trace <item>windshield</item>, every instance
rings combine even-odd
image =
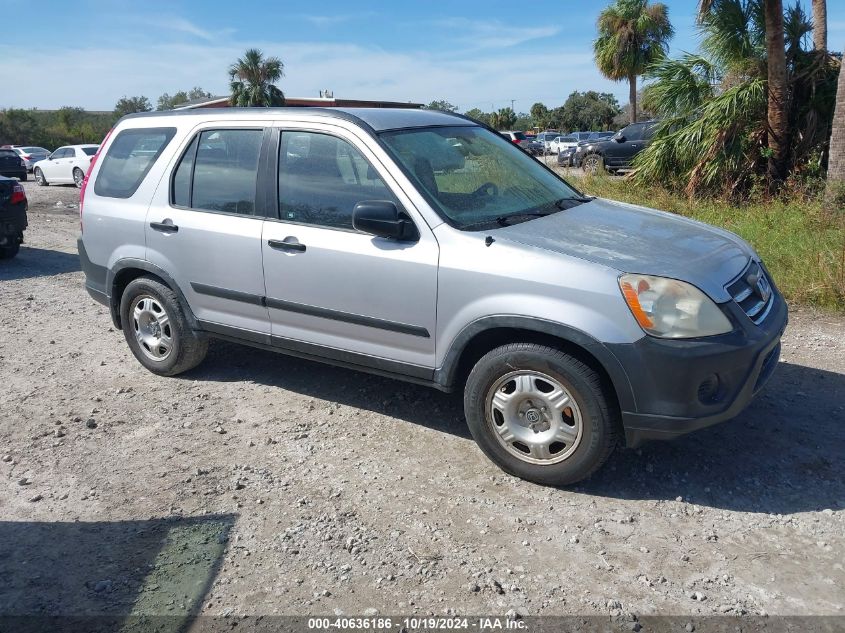
[[[582,201],[581,195],[534,159],[498,135],[478,126],[423,128],[385,132],[379,135],[399,162],[441,215],[457,228],[481,228],[503,224],[503,217],[547,214],[561,209],[560,200]]]
[[[29,154],[34,154],[32,153],[38,154],[49,153],[45,149],[38,147],[24,147],[20,148],[24,153]]]
[[[96,147],[86,147],[82,148],[82,150],[85,154],[89,156],[93,156],[97,151],[98,147],[94,146]]]

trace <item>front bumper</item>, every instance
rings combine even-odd
[[[648,439],[670,439],[735,417],[746,407],[771,376],[778,363],[781,337],[788,321],[788,309],[782,297],[776,292],[770,313],[759,326],[753,324],[734,302],[724,305],[736,329],[728,334],[698,339],[679,340],[661,339],[647,336],[632,344],[607,345],[624,369],[631,386],[635,402],[635,411],[622,411],[627,446],[633,447]]]

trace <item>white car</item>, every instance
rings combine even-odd
[[[566,149],[577,146],[579,141],[575,136],[568,135],[566,136],[558,136],[551,141],[550,146],[550,151],[555,154],[557,154]]]
[[[96,153],[99,146],[95,144],[66,145],[57,149],[47,158],[34,164],[33,171],[36,182],[43,187],[49,184],[66,184],[71,183],[81,187],[92,158]]]

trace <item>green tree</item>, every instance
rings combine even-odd
[[[839,61],[829,54],[804,47],[811,25],[799,6],[790,7],[783,22],[786,85],[784,102],[786,129],[779,123],[779,132],[774,133],[770,113],[774,97],[769,89],[771,61],[765,27],[770,8],[758,0],[713,0],[699,19],[702,38],[700,54],[687,54],[677,59],[663,59],[649,69],[645,76],[652,80],[645,92],[644,101],[661,119],[651,144],[637,157],[634,178],[644,183],[659,182],[668,187],[682,187],[688,195],[710,194],[739,196],[766,178],[772,191],[795,167],[819,170],[833,115]],[[772,171],[775,156],[784,161]]]
[[[490,125],[498,130],[505,130],[512,129],[516,121],[517,115],[510,106],[505,108],[502,108],[496,112],[492,113],[490,117]]]
[[[613,125],[613,121],[621,111],[617,99],[612,94],[593,91],[580,92],[575,90],[566,100],[559,115],[559,122],[560,129],[570,131],[600,131],[610,129]]]
[[[491,121],[491,115],[482,111],[478,108],[474,108],[468,111],[464,114],[469,117],[486,125],[490,125]]]
[[[665,4],[659,3],[649,4],[647,0],[616,0],[614,4],[602,11],[598,19],[598,36],[594,43],[595,59],[601,74],[614,81],[629,81],[629,101],[631,105],[631,122],[637,122],[637,78],[644,73],[647,67],[664,57],[668,49],[668,43],[674,32],[668,17],[668,10]]]
[[[284,74],[284,64],[278,57],[264,57],[261,51],[257,49],[248,49],[242,58],[238,59],[229,69],[231,95],[230,100],[232,105],[241,107],[260,106],[264,107],[277,106],[283,106],[285,102],[284,94],[275,84]]]
[[[125,115],[134,113],[151,111],[152,107],[148,98],[144,96],[136,96],[132,97],[122,96],[115,105],[114,112],[115,116],[119,118]]]
[[[550,110],[542,103],[538,102],[531,105],[530,112],[531,116],[534,122],[533,125],[542,129],[549,127],[550,121]]]
[[[433,110],[448,112],[457,112],[458,108],[449,102],[445,100],[432,100],[428,105],[424,106],[424,109]]]
[[[196,86],[188,91],[181,90],[177,92],[172,96],[167,93],[162,94],[158,99],[157,104],[157,110],[170,110],[180,105],[194,100],[211,98],[212,94],[202,89],[201,87]]]

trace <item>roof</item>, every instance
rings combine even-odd
[[[447,126],[479,126],[477,122],[465,116],[433,110],[428,110],[401,108],[361,108],[347,107],[307,108],[293,107],[265,108],[223,108],[189,109],[137,113],[126,115],[124,119],[156,117],[185,116],[203,118],[212,116],[218,118],[229,116],[234,117],[241,117],[245,114],[260,114],[264,118],[272,118],[272,113],[281,113],[299,118],[312,116],[336,118],[351,120],[368,128],[375,132],[422,127]]]
[[[423,103],[362,99],[351,99],[332,97],[295,97],[285,96],[285,107],[363,107],[386,108],[402,108],[419,109],[423,107]],[[202,109],[218,107],[227,107],[231,105],[229,96],[213,96],[206,98],[201,98],[188,101],[175,106],[173,110],[194,109]]]

